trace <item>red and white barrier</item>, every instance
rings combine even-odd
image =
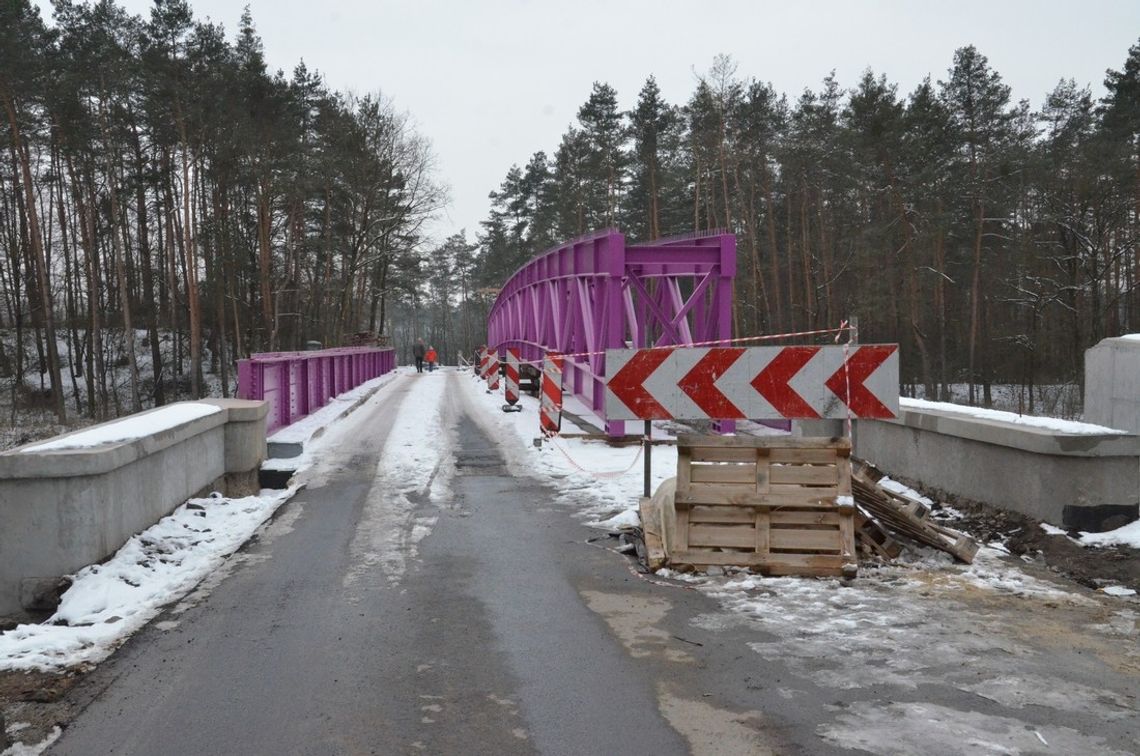
[[[488,370],[487,375],[488,389],[491,391],[497,391],[499,388],[499,378],[500,366],[497,349],[488,349]]]
[[[486,379],[489,362],[489,356],[485,347],[480,347],[477,351],[477,361],[475,371],[476,376],[481,379]]]
[[[506,351],[507,355],[505,380],[505,397],[508,404],[512,406],[516,405],[519,400],[519,354],[517,348],[513,347],[508,347]]]
[[[562,409],[562,382],[563,356],[557,353],[547,352],[543,364],[540,403],[540,428],[545,435],[556,435],[560,429]]]

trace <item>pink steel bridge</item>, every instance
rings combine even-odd
[[[518,347],[523,360],[538,367],[546,351],[564,353],[564,390],[575,395],[604,423],[608,434],[620,435],[625,431],[623,422],[605,420],[605,350],[614,348],[727,343],[732,337],[733,280],[736,269],[735,236],[724,232],[630,245],[618,230],[607,229],[567,242],[540,255],[518,270],[504,285],[488,316],[488,344],[494,348]],[[721,430],[732,430],[723,422]]]

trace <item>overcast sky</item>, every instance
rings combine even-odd
[[[434,145],[440,178],[450,186],[452,203],[433,231],[441,237],[465,227],[471,239],[488,212],[487,193],[496,188],[512,163],[524,164],[535,150],[551,154],[596,80],[616,87],[621,108],[630,109],[647,75],[654,74],[667,100],[683,104],[717,53],[730,54],[738,63],[738,76],[769,81],[793,100],[806,87],[814,88],[834,68],[841,86],[851,87],[866,67],[885,74],[906,94],[926,75],[944,79],[955,48],[974,43],[1011,87],[1015,99],[1027,98],[1035,108],[1061,78],[1072,78],[1102,96],[1105,69],[1121,69],[1130,46],[1140,41],[1140,0],[987,0],[854,2],[611,0],[528,2],[521,0],[249,0],[270,66],[290,72],[299,59],[321,72],[330,88],[361,93],[380,90],[410,115]],[[244,3],[239,0],[190,0],[197,16],[223,23],[232,39]],[[150,0],[118,0],[132,12],[149,16]]]

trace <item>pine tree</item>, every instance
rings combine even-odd
[[[621,113],[618,108],[616,91],[607,84],[595,82],[590,96],[578,111],[578,119],[581,129],[583,153],[582,158],[584,199],[588,220],[587,225],[593,228],[609,227],[617,224],[618,208],[624,189],[627,158],[624,151],[625,133]]]

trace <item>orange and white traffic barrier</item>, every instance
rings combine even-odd
[[[519,402],[519,356],[518,349],[514,347],[509,347],[505,350],[507,354],[505,379],[505,397],[508,404],[513,407]]]
[[[499,377],[500,367],[497,350],[493,349],[488,349],[488,370],[487,375],[488,389],[491,391],[497,391],[499,388]]]
[[[549,436],[556,435],[560,430],[562,407],[562,383],[563,355],[549,351],[545,356],[543,364],[540,398],[540,426],[543,433]]]

